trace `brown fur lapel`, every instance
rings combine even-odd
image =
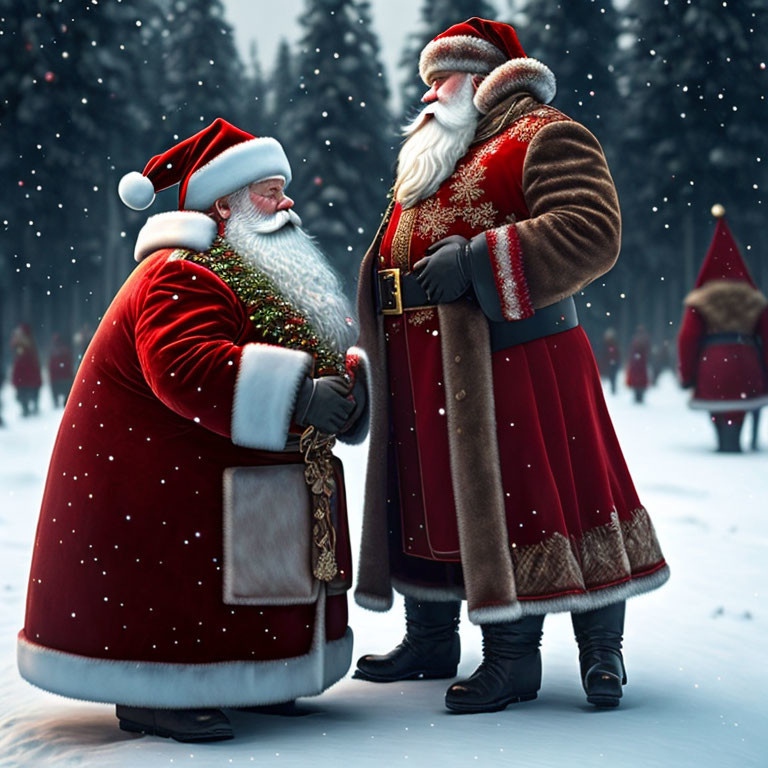
[[[502,101],[479,120],[473,144],[484,142],[511,126],[515,121],[543,105],[528,92],[520,92],[510,96]]]
[[[762,293],[745,282],[730,280],[713,280],[688,294],[684,301],[685,305],[694,308],[701,314],[710,333],[736,332],[748,334],[753,333],[759,316],[768,305],[768,301]]]
[[[460,301],[438,306],[442,343],[443,374],[446,391],[446,407],[449,436],[451,475],[456,507],[462,565],[470,620],[476,624],[517,619],[520,615],[505,516],[492,384],[490,335],[487,321],[480,308],[468,302]]]
[[[388,394],[389,388],[386,364],[386,352],[382,316],[377,314],[374,296],[373,274],[381,240],[386,229],[393,207],[390,203],[372,244],[362,262],[358,284],[358,313],[360,329],[359,345],[368,354],[371,393],[369,447],[365,489],[361,543],[355,599],[357,603],[372,610],[385,611],[391,607],[393,599],[389,564],[387,504],[387,463],[389,432]]]

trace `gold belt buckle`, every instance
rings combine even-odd
[[[379,270],[378,274],[379,288],[379,292],[382,306],[381,311],[383,315],[403,315],[403,309],[400,276],[400,268],[387,269]]]

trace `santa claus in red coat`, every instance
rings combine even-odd
[[[620,218],[615,189],[598,141],[582,126],[548,105],[555,93],[554,74],[542,63],[526,57],[510,25],[474,18],[449,29],[425,46],[418,65],[428,90],[399,155],[394,201],[361,268],[359,290],[360,337],[372,367],[371,435],[362,541],[356,601],[371,610],[386,611],[391,607],[393,587],[405,596],[407,633],[402,644],[389,654],[363,656],[356,676],[375,681],[455,676],[459,656],[458,619],[461,600],[466,598],[470,621],[482,626],[484,655],[477,673],[448,689],[446,705],[454,712],[493,711],[536,696],[542,675],[538,645],[545,613],[571,610],[580,651],[582,678],[590,702],[607,707],[618,703],[624,678],[621,644],[625,599],[660,586],[669,575],[649,517],[635,491],[606,408],[595,361],[571,296],[612,266],[619,250]]]
[[[275,138],[256,138],[219,118],[207,128],[151,160],[142,174],[130,173],[120,183],[121,199],[136,210],[149,206],[156,191],[179,183],[179,211],[152,216],[140,231],[134,254],[139,263],[105,314],[76,375],[53,452],[33,554],[25,623],[17,644],[21,676],[44,689],[73,698],[116,703],[121,728],[191,741],[230,738],[233,732],[220,708],[268,705],[319,693],[346,674],[352,649],[346,599],[351,567],[342,468],[329,452],[329,434],[345,432],[347,440],[362,440],[364,426],[362,378],[349,393],[360,357],[346,351],[356,332],[336,276],[308,237],[283,190],[292,177],[287,157]]]
[[[712,212],[718,219],[712,242],[693,289],[684,300],[685,309],[678,339],[680,380],[684,387],[693,389],[690,408],[709,411],[717,433],[719,451],[740,452],[740,433],[746,412],[753,412],[752,448],[757,448],[758,420],[760,408],[768,404],[768,301],[763,293],[757,289],[724,217],[724,207],[716,205]]]

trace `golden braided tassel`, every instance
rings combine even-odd
[[[300,442],[300,449],[304,455],[305,465],[305,479],[312,495],[314,524],[313,525],[313,574],[319,581],[331,582],[338,573],[338,568],[335,555],[336,535],[331,516],[331,498],[335,488],[332,460],[332,449],[335,443],[335,436],[321,433],[311,425],[303,433]]]

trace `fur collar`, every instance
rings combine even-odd
[[[173,211],[154,215],[149,218],[139,232],[134,251],[134,258],[138,263],[155,251],[167,248],[182,248],[198,252],[205,251],[212,245],[217,233],[217,223],[206,214],[193,211]]]
[[[768,300],[763,293],[743,281],[729,280],[713,280],[689,293],[684,301],[685,305],[698,311],[702,316],[706,324],[708,332],[715,333],[730,332],[753,333],[758,319],[768,304]]]

